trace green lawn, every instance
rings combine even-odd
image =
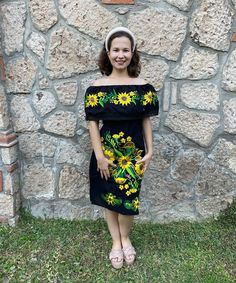
[[[135,224],[132,233],[132,240],[138,254],[136,263],[130,267],[124,267],[120,270],[112,269],[107,258],[111,245],[111,241],[107,231],[106,224],[103,220],[91,221],[41,220],[33,218],[23,211],[19,225],[15,228],[0,225],[0,282],[51,282],[55,283],[62,282],[80,282],[93,283],[98,282],[121,283],[130,282],[165,283],[169,282],[178,283],[217,283],[236,282],[236,203],[216,220],[209,220],[203,223],[197,223],[181,222],[169,224]]]

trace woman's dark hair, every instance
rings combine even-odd
[[[111,64],[104,44],[102,51],[100,53],[98,60],[98,65],[100,70],[103,75],[110,75],[112,71],[112,66]],[[131,61],[127,69],[129,77],[138,77],[138,74],[139,76],[141,70],[140,57],[136,47],[135,47]],[[133,50],[133,45],[134,43],[132,37],[127,33],[123,31],[120,31],[115,33],[109,38],[108,43],[108,50],[110,50],[112,40],[115,38],[124,36],[128,38],[130,38],[129,39],[131,43],[131,50]]]

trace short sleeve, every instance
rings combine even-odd
[[[142,117],[147,117],[154,116],[159,114],[159,103],[158,94],[154,87],[150,84],[148,84],[148,87],[144,89],[144,90],[141,101],[140,102],[142,106],[143,113]]]
[[[99,103],[99,96],[102,95],[102,91],[98,93],[93,91],[93,88],[90,87],[86,90],[84,99],[85,115],[85,119],[88,121],[96,121],[100,120],[101,116],[102,115],[104,111],[104,107]]]

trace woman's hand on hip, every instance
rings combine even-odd
[[[145,154],[143,158],[137,161],[137,163],[144,163],[144,165],[143,172],[144,172],[148,169],[152,156],[153,155],[148,153],[146,154]]]
[[[98,159],[97,160],[97,171],[100,171],[100,174],[102,179],[105,178],[106,180],[110,177],[109,166],[116,167],[116,166],[113,162],[109,160],[104,156],[105,157],[102,157]]]

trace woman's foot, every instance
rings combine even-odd
[[[123,264],[124,256],[123,257],[123,252],[120,248],[120,250],[111,250],[110,255],[109,253],[109,258],[113,267],[113,268],[118,269],[122,268]]]
[[[127,265],[132,265],[134,263],[136,255],[136,252],[129,238],[127,237],[128,238],[123,238],[121,239],[122,243],[122,248],[124,256],[124,259]]]
[[[125,261],[127,265],[132,265],[134,263],[136,256],[136,252],[133,246],[131,244],[131,246],[124,248],[123,249],[124,261]]]

